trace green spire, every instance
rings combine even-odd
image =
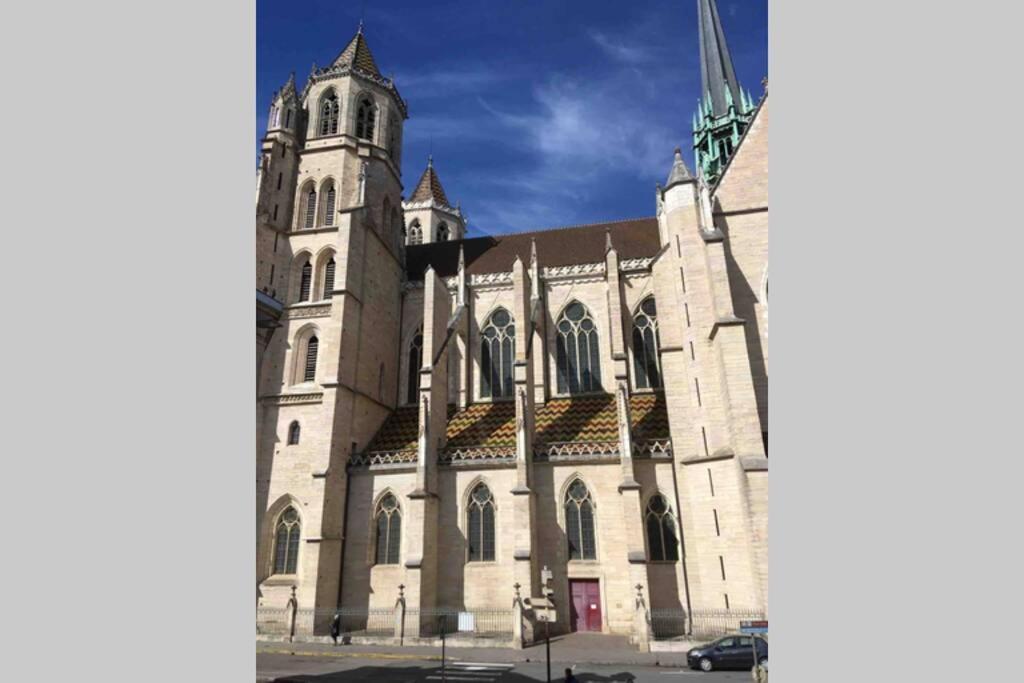
[[[755,109],[753,99],[739,84],[734,72],[715,0],[698,0],[701,75],[702,79],[701,99],[693,129],[695,163],[697,171],[710,184],[714,184],[738,145]]]

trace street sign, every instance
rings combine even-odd
[[[740,621],[740,632],[750,634],[764,634],[768,632],[768,620],[757,620],[755,621]]]

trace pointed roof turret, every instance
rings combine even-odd
[[[432,165],[432,155],[428,157],[428,164],[416,187],[409,200],[410,203],[415,203],[428,201],[432,199],[439,204],[446,206],[450,205],[437,174]]]
[[[728,112],[730,101],[737,103],[742,102],[740,91],[720,20],[715,0],[698,0],[700,57],[703,94],[710,96],[712,113],[715,117],[724,115]]]
[[[359,30],[346,47],[332,63],[332,66],[352,66],[365,72],[382,77],[369,48],[362,30],[361,22]]]
[[[674,160],[671,172],[667,180],[665,188],[666,190],[679,183],[693,180],[693,176],[690,173],[681,155],[681,149],[676,147],[674,153]]]

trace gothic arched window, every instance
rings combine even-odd
[[[332,183],[326,193],[323,221],[324,226],[331,226],[334,224],[335,204],[336,193],[335,188]]]
[[[300,426],[298,421],[293,421],[289,427],[287,443],[289,445],[295,445],[299,444],[300,434]]]
[[[645,515],[645,523],[648,545],[649,557],[650,561],[675,561],[679,560],[678,549],[678,540],[676,522],[671,510],[662,495],[658,494],[651,497],[647,504]]]
[[[596,560],[596,552],[593,502],[586,486],[581,480],[575,479],[567,489],[565,500],[565,514],[566,530],[570,560]]]
[[[417,331],[411,343],[408,356],[408,404],[416,404],[420,385],[420,371],[422,364],[422,348],[423,342],[422,331]]]
[[[274,574],[295,574],[296,570],[301,526],[297,511],[290,505],[281,515],[276,526],[274,561]]]
[[[324,276],[323,293],[322,298],[326,299],[331,298],[334,287],[335,263],[335,258],[330,258],[325,267]]]
[[[447,223],[441,222],[438,229],[438,241],[448,241],[450,238],[450,232]]]
[[[366,97],[361,99],[357,109],[356,126],[356,136],[361,139],[372,141],[374,136],[375,116],[375,106],[370,98]]]
[[[565,308],[556,326],[556,353],[558,392],[562,394],[574,394],[601,391],[598,333],[594,320],[585,306],[575,300]]]
[[[320,135],[334,135],[338,133],[339,103],[335,93],[332,89],[321,101],[320,114]]]
[[[318,347],[318,338],[312,335],[307,342],[305,362],[303,377],[305,381],[313,381],[315,378]]]
[[[299,301],[308,301],[310,298],[311,283],[312,275],[312,267],[309,261],[306,261],[301,268],[301,273],[299,297]]]
[[[408,234],[408,240],[409,244],[413,245],[422,243],[422,231],[420,223],[418,219],[414,219],[409,227]]]
[[[642,301],[633,319],[633,331],[632,336],[635,383],[636,389],[650,389],[657,388],[662,385],[659,353],[659,342],[656,305],[653,297],[648,297]]]
[[[506,309],[500,308],[491,314],[481,331],[481,397],[513,397],[513,376],[515,327],[512,317]]]
[[[316,191],[311,188],[307,194],[306,199],[305,226],[306,229],[312,229],[315,224],[316,202]]]
[[[389,493],[382,497],[375,512],[376,528],[376,564],[398,564],[401,544],[401,511],[394,494]]]
[[[495,561],[495,507],[492,494],[486,484],[480,483],[473,490],[470,496],[468,507],[467,535],[468,539],[468,561]]]

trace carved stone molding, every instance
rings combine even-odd
[[[442,451],[439,458],[440,465],[461,466],[488,463],[515,463],[515,446],[500,446],[498,447],[480,447],[450,448]]]
[[[318,403],[322,402],[323,396],[323,392],[318,393],[284,394],[267,395],[261,398],[273,405],[286,405],[303,404]]]
[[[670,459],[672,455],[671,441],[668,439],[653,439],[634,444],[634,458]]]
[[[350,457],[348,465],[352,468],[363,467],[376,468],[376,467],[392,465],[414,465],[417,461],[417,451],[412,449],[405,450],[385,451],[377,451],[358,453],[354,454]]]
[[[578,264],[568,266],[554,267],[549,267],[542,269],[542,279],[547,280],[572,279],[604,275],[605,271],[605,264],[601,262],[596,263]]]
[[[649,271],[653,260],[652,258],[638,258],[636,259],[626,259],[620,262],[620,272],[641,271]]]
[[[534,461],[539,462],[593,461],[598,460],[618,460],[620,455],[618,441],[609,441],[607,442],[555,442],[544,444],[534,450]]]
[[[287,309],[287,318],[291,320],[320,317],[325,317],[329,315],[331,310],[331,304],[312,306],[295,307]]]

